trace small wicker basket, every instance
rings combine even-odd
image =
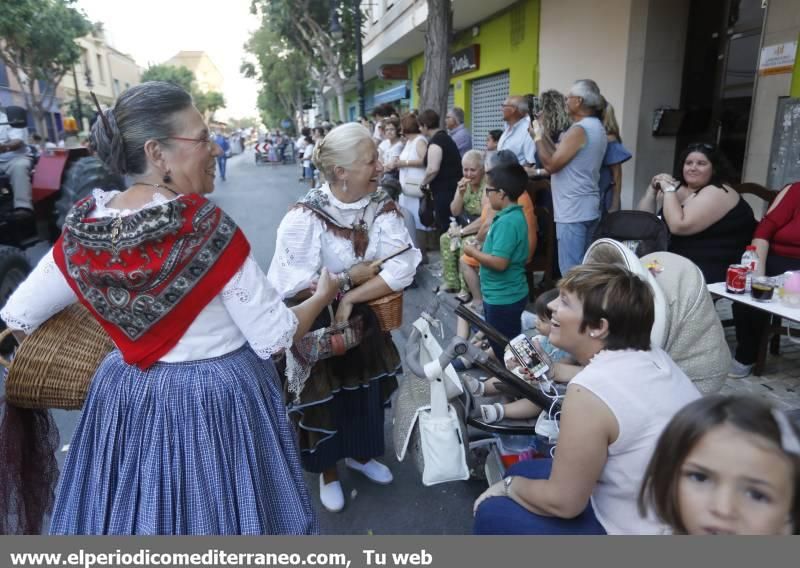
[[[70,410],[82,408],[92,377],[105,356],[113,349],[113,344],[109,337],[86,308],[79,304],[73,304],[51,318],[20,344],[11,363],[0,357],[0,365],[8,369],[5,386],[7,402],[17,407],[38,409],[55,408]],[[12,331],[6,329],[0,336],[0,341]]]
[[[382,331],[387,332],[401,327],[402,323],[403,301],[403,291],[395,292],[368,302],[367,304],[375,313],[378,319]]]

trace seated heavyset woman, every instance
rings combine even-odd
[[[304,358],[294,349],[287,354],[287,378],[289,393],[289,411],[299,429],[302,464],[307,471],[319,474],[321,502],[326,509],[335,512],[344,508],[344,494],[338,477],[337,463],[345,458],[345,465],[360,472],[376,483],[385,484],[392,482],[391,470],[374,459],[384,455],[384,408],[397,385],[395,377],[400,367],[400,358],[389,333],[381,332],[374,313],[365,303],[405,288],[412,282],[422,254],[413,248],[379,266],[371,263],[401,250],[412,242],[394,202],[378,185],[383,169],[370,133],[361,125],[350,123],[335,127],[318,146],[314,161],[329,182],[307,194],[284,218],[278,228],[276,250],[269,272],[269,280],[286,299],[307,292],[321,269],[345,275],[343,293],[336,308],[335,320],[342,323],[356,317],[363,318],[364,328],[360,344],[344,353],[315,363]],[[314,329],[330,326],[330,317],[324,312],[314,325]]]
[[[465,291],[466,286],[462,287],[462,282],[459,272],[459,258],[461,254],[461,245],[452,247],[452,238],[460,239],[477,233],[481,225],[481,215],[485,184],[483,160],[483,154],[477,150],[467,150],[462,159],[462,165],[463,177],[458,183],[455,195],[450,205],[450,213],[456,220],[458,228],[450,227],[447,232],[442,234],[440,238],[440,248],[442,260],[442,282],[444,290],[451,292]]]
[[[231,218],[203,196],[214,190],[215,158],[221,153],[187,91],[165,82],[147,82],[129,89],[93,124],[92,143],[101,159],[115,172],[129,176],[132,182],[125,192],[96,190],[68,213],[61,237],[11,298],[1,314],[9,327],[29,334],[50,317],[76,301],[86,306],[117,346],[102,362],[94,377],[62,471],[50,528],[52,534],[221,534],[314,533],[319,528],[307,491],[272,356],[306,333],[316,316],[335,297],[337,286],[325,271],[321,274],[313,297],[289,311],[251,256],[249,242]]]
[[[755,230],[752,242],[756,249],[759,258],[758,275],[777,276],[787,271],[800,270],[800,181],[783,188],[777,196]],[[737,347],[729,376],[733,378],[741,378],[750,374],[757,357],[760,339],[769,322],[769,314],[735,301],[732,308],[736,331]]]
[[[562,407],[558,443],[553,460],[538,459],[521,462],[511,468],[504,480],[490,487],[475,503],[475,534],[650,534],[662,532],[654,519],[639,517],[635,499],[647,465],[661,431],[678,410],[701,395],[692,383],[663,350],[651,345],[650,336],[654,320],[653,293],[648,284],[629,271],[610,264],[584,264],[573,268],[559,283],[560,297],[549,305],[553,313],[550,338],[552,344],[566,351],[585,367],[570,381]]]
[[[669,251],[692,260],[701,270],[707,283],[724,281],[728,266],[739,262],[752,237],[756,222],[751,208],[726,181],[724,158],[717,149],[708,144],[694,143],[686,147],[679,160],[680,172],[676,178],[664,173],[655,176],[638,205],[637,210],[656,213],[660,210],[671,234]]]

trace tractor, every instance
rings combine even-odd
[[[32,163],[32,193],[34,205],[34,216],[15,216],[13,202],[13,189],[7,176],[0,175],[0,308],[4,305],[17,286],[24,280],[32,268],[24,252],[28,249],[43,242],[51,244],[58,238],[66,214],[75,202],[90,194],[94,188],[124,190],[124,178],[111,173],[102,162],[85,147],[46,149],[41,155],[30,151]],[[27,124],[26,111],[22,107],[7,106],[5,110],[10,127],[25,128]],[[0,319],[0,329],[5,326]]]

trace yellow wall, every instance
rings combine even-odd
[[[480,44],[480,64],[478,70],[453,77],[450,82],[454,87],[455,105],[464,108],[466,116],[466,123],[470,121],[470,108],[471,80],[503,71],[510,71],[510,94],[521,95],[528,93],[536,93],[538,89],[539,31],[540,0],[523,0],[511,8],[479,24],[479,34],[473,38],[471,28],[464,31],[456,38],[451,47],[451,51],[457,51],[472,44]],[[412,107],[418,107],[419,99],[417,81],[424,68],[424,55],[420,54],[409,61],[412,84]],[[512,18],[524,17],[525,22],[523,39],[515,45],[511,45],[512,31]]]

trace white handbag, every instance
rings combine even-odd
[[[466,450],[458,415],[454,407],[447,402],[442,381],[434,381],[431,386],[431,408],[421,410],[418,417],[420,433],[421,448],[424,464],[422,476],[423,485],[428,486],[453,481],[468,479],[470,474],[466,459]]]
[[[423,338],[420,350],[420,361],[425,369],[426,377],[408,377],[401,387],[396,406],[397,410],[394,433],[396,453],[399,461],[403,461],[409,446],[422,475],[423,484],[429,486],[452,481],[465,480],[470,476],[467,460],[465,427],[456,409],[447,401],[462,393],[461,381],[451,365],[444,369],[438,367],[438,358],[442,350],[426,320],[420,318],[413,325],[421,333]]]
[[[406,181],[401,186],[403,194],[409,197],[419,198],[423,197],[423,193],[421,189],[421,183],[415,182]]]

